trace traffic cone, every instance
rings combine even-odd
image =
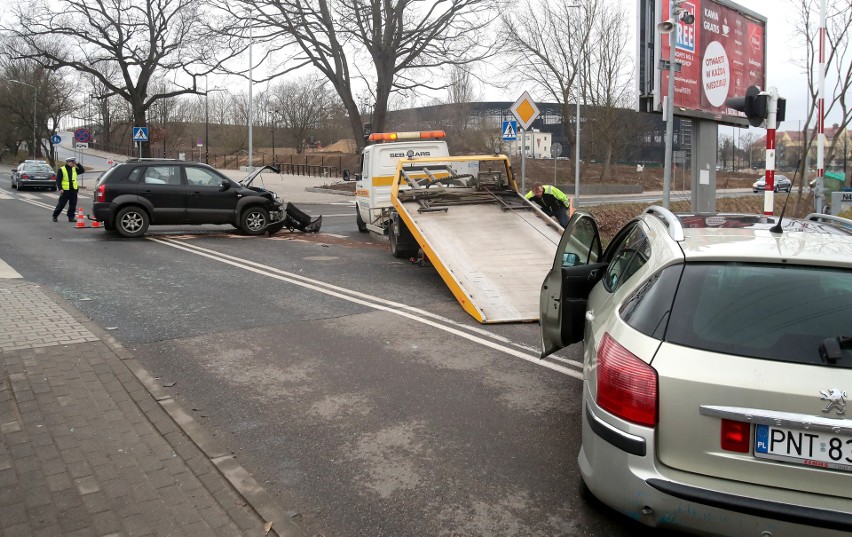
[[[101,222],[90,217],[88,217],[92,220],[91,225],[92,228],[99,228],[103,227]]]
[[[76,223],[75,228],[85,228],[87,227],[85,223],[85,218],[82,207],[81,209],[80,207],[76,216]]]

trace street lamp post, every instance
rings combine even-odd
[[[580,168],[580,103],[581,93],[580,89],[579,68],[575,69],[575,77],[577,81],[576,88],[577,88],[576,97],[576,121],[575,144],[575,162],[574,160],[575,174],[574,203],[573,207],[575,210],[579,208]],[[582,59],[585,46],[585,39],[582,38],[579,58]],[[572,4],[565,7],[574,8],[581,8],[581,4]],[[580,60],[576,64],[580,66]],[[583,25],[577,25],[579,28]]]
[[[34,92],[33,103],[33,144],[32,148],[33,154],[33,159],[37,159],[37,127],[36,112],[38,91],[37,87],[27,83],[21,81],[15,80],[9,80],[9,82],[15,83],[33,88]]]

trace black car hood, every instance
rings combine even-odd
[[[252,172],[245,178],[239,181],[239,184],[246,187],[251,187],[252,182],[265,170],[269,170],[280,174],[280,167],[274,167],[269,165],[265,165],[257,169]],[[265,191],[265,189],[259,189],[259,191],[256,187],[251,189],[260,192]]]

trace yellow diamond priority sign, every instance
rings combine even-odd
[[[539,116],[540,112],[536,104],[531,98],[526,90],[517,101],[512,106],[510,110],[514,116],[518,121],[519,125],[526,131],[531,126],[535,119]]]

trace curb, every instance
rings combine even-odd
[[[350,197],[354,197],[354,192],[350,192],[338,190],[328,189],[317,187],[306,187],[305,190],[307,192],[346,196]]]
[[[245,469],[232,457],[228,451],[189,414],[181,408],[173,398],[156,380],[153,376],[138,363],[133,355],[119,342],[103,330],[70,303],[50,288],[33,282],[25,282],[37,286],[47,296],[87,329],[98,337],[119,359],[184,434],[189,438],[219,472],[220,474],[245,501],[264,523],[271,528],[265,535],[276,535],[280,537],[305,537],[305,533],[291,518],[287,513]]]

